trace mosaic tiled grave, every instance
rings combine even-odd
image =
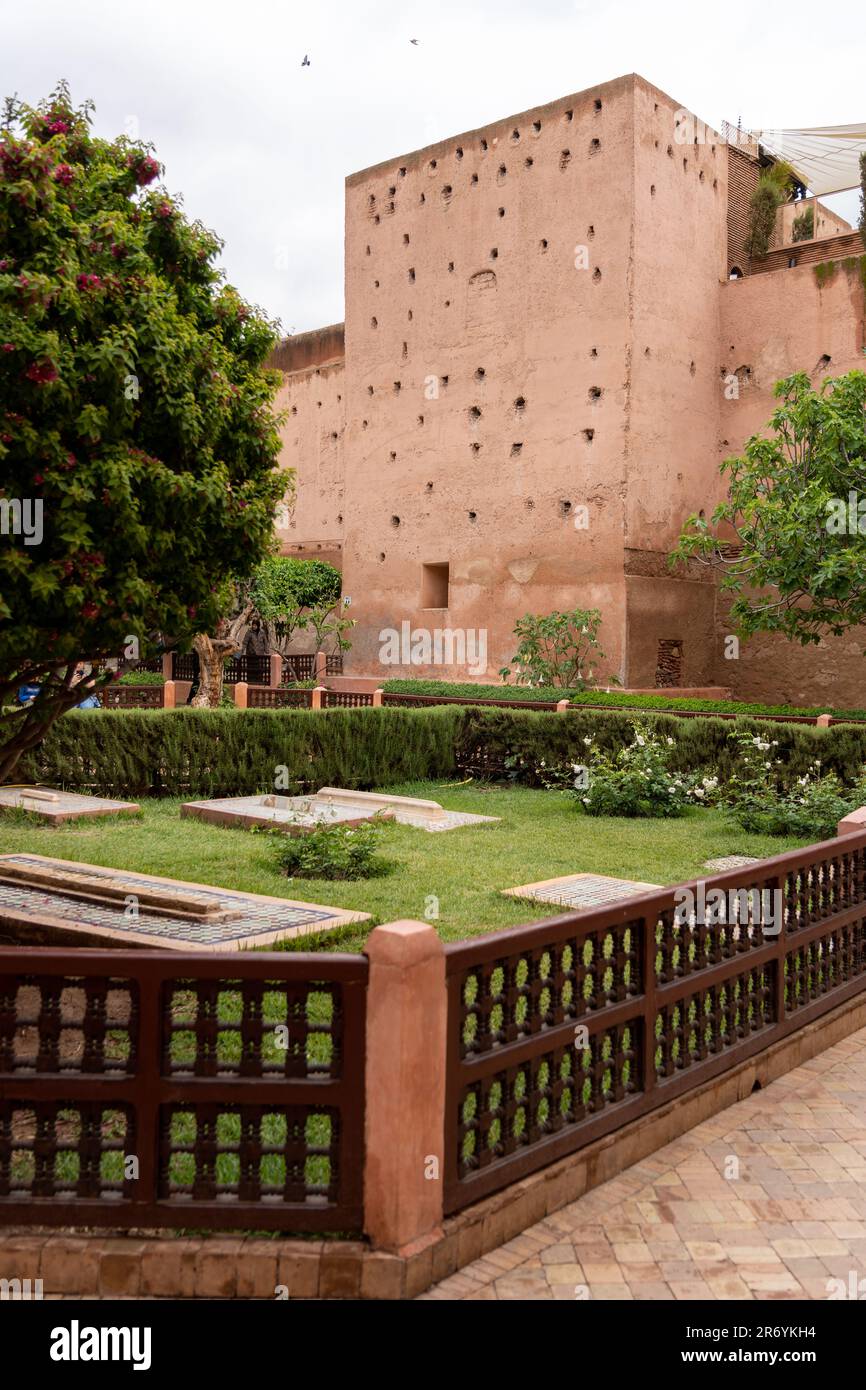
[[[660,885],[588,873],[580,873],[555,878],[504,890],[503,894],[522,899],[530,899],[562,906],[574,910],[595,908],[625,898],[657,889]]]
[[[121,813],[137,813],[141,809],[137,803],[130,803],[53,789],[41,786],[23,787],[6,786],[0,788],[0,810],[21,809],[37,815],[53,824],[59,824],[74,818],[96,817]]]
[[[293,834],[305,833],[322,824],[341,824],[350,826],[373,820],[390,820],[430,831],[444,831],[466,825],[497,822],[499,818],[445,810],[439,803],[430,800],[329,787],[324,787],[312,796],[285,796],[271,794],[186,803],[181,808],[181,815],[194,817],[213,823],[242,828],[257,825],[276,825]]]
[[[78,945],[106,944],[188,950],[238,950],[271,945],[283,939],[327,932],[347,923],[368,920],[369,914],[208,886],[40,856],[11,854],[0,856],[0,938],[12,931],[17,941],[43,945],[66,940]]]
[[[714,872],[722,872],[736,868],[745,867],[762,862],[762,859],[741,855],[731,855],[712,859],[705,861],[703,867]]]

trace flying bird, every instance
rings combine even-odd
[[[417,46],[419,42],[419,40],[415,39],[410,39],[410,44]]]
[[[302,66],[310,66],[310,60],[308,56],[309,55],[305,55],[302,62]]]

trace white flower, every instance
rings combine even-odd
[[[699,787],[694,789],[694,796],[702,798],[705,796],[705,792],[703,788]]]
[[[673,746],[675,741],[672,737],[667,737],[666,741],[668,745],[669,746]]]
[[[584,746],[591,746],[593,741],[591,737],[588,736],[583,739]]]

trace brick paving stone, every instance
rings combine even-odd
[[[423,1298],[579,1301],[584,1288],[594,1300],[708,1299],[741,1300],[827,1299],[829,1281],[866,1267],[866,1028],[861,1030],[694,1129],[434,1287]],[[740,1158],[740,1178],[726,1179],[726,1167],[731,1154]]]

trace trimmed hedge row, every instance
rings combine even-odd
[[[383,688],[388,692],[417,695],[462,697],[472,699],[502,699],[532,702],[558,701],[567,698],[574,705],[606,706],[613,709],[656,710],[685,710],[712,713],[732,713],[736,715],[764,714],[814,717],[828,712],[836,718],[866,719],[866,709],[836,709],[830,705],[814,706],[775,705],[724,699],[716,700],[666,696],[662,690],[658,694],[641,695],[595,689],[577,691],[562,688],[462,683],[427,680],[393,679],[383,683]]]
[[[288,793],[297,794],[329,784],[367,789],[389,782],[445,776],[455,773],[456,724],[462,712],[457,706],[426,711],[381,709],[337,710],[325,712],[291,709],[237,711],[232,709],[127,710],[71,711],[56,722],[41,746],[22,760],[16,779],[119,796],[171,795],[197,798],[250,794],[274,786],[276,768],[288,768]]]
[[[277,766],[288,768],[288,792],[301,792],[331,784],[368,789],[389,783],[452,776],[457,771],[542,785],[537,767],[586,762],[588,737],[601,749],[613,751],[631,739],[633,717],[618,711],[579,710],[568,714],[453,706],[424,708],[337,709],[323,713],[297,709],[254,710],[72,711],[56,722],[42,746],[22,760],[17,779],[122,796],[167,795],[198,797],[251,794],[273,785]],[[701,771],[729,779],[736,770],[736,749],[729,735],[740,728],[778,744],[767,756],[782,759],[787,785],[805,773],[815,758],[851,785],[866,762],[866,729],[850,724],[821,729],[805,725],[768,725],[750,720],[680,720],[674,716],[648,715],[647,719],[663,737],[674,738],[670,764],[678,771]]]

